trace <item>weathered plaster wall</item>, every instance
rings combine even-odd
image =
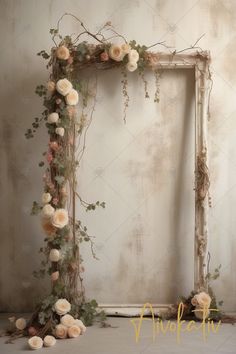
[[[41,112],[41,103],[34,93],[35,86],[48,78],[44,63],[34,54],[43,49],[49,49],[51,45],[48,30],[55,26],[58,18],[65,12],[70,12],[82,18],[93,31],[105,22],[111,20],[116,29],[128,38],[135,38],[138,42],[148,44],[163,40],[170,45],[182,49],[192,44],[205,32],[199,46],[212,52],[212,71],[214,83],[211,100],[210,143],[210,160],[212,207],[210,214],[210,248],[212,256],[212,268],[222,263],[222,277],[213,285],[219,298],[225,301],[225,309],[236,310],[236,284],[234,274],[236,269],[235,250],[236,245],[235,238],[236,169],[235,118],[236,111],[235,90],[236,73],[235,69],[236,5],[235,0],[118,0],[79,1],[43,0],[0,0],[1,65],[0,162],[1,215],[0,226],[1,231],[0,256],[0,310],[27,310],[47,288],[47,283],[36,283],[30,272],[38,266],[37,254],[43,238],[38,219],[29,216],[32,200],[40,198],[42,172],[37,166],[47,141],[46,135],[41,131],[34,141],[29,142],[24,139],[24,131],[31,123],[31,119]],[[180,281],[180,275],[170,273],[176,266],[172,248],[173,242],[178,243],[178,256],[181,248],[190,251],[181,254],[185,257],[189,271],[186,277],[190,285],[192,264],[190,233],[178,231],[177,242],[170,230],[174,228],[174,222],[169,229],[163,228],[171,238],[163,247],[170,262],[166,272],[162,272],[156,261],[155,253],[151,254],[142,237],[147,236],[151,244],[158,244],[162,238],[153,238],[160,224],[153,214],[159,204],[154,204],[160,193],[155,181],[157,171],[155,163],[148,165],[146,170],[137,168],[145,159],[144,151],[163,166],[159,175],[163,177],[168,172],[171,176],[171,165],[166,164],[155,154],[161,145],[155,144],[159,134],[158,127],[149,130],[152,122],[149,117],[154,118],[154,108],[149,104],[147,108],[147,121],[143,127],[147,129],[140,138],[140,146],[144,146],[144,150],[129,151],[130,169],[126,170],[126,178],[131,181],[130,186],[143,182],[143,188],[155,188],[156,198],[140,211],[142,218],[148,216],[148,226],[140,225],[140,218],[132,220],[127,227],[123,226],[115,237],[104,246],[102,233],[115,231],[112,223],[101,222],[114,219],[114,211],[120,224],[126,213],[119,196],[113,198],[109,187],[103,187],[101,198],[111,202],[106,211],[100,211],[93,222],[88,220],[92,233],[98,235],[98,251],[101,261],[99,270],[106,272],[110,263],[101,259],[114,258],[114,275],[128,287],[128,297],[122,292],[121,301],[142,302],[147,293],[153,302],[162,284],[168,285],[162,277],[165,273],[169,282]],[[138,130],[142,128],[144,111],[139,121],[140,110],[131,105],[129,125],[122,130],[120,91],[118,86],[113,93],[108,107],[101,95],[97,114],[99,118],[94,124],[90,137],[97,136],[96,144],[102,141],[102,130],[122,132],[121,142],[128,144],[131,136],[135,137]],[[172,80],[191,91],[193,82],[191,76],[179,74],[164,74],[162,81],[162,102],[156,110],[156,117],[160,117],[175,130],[171,117],[182,117],[181,126],[176,128],[184,130],[184,116],[193,117],[187,110],[190,105],[186,103],[185,90],[179,91],[184,94],[178,95],[178,85],[170,85]],[[101,179],[111,178],[119,186],[125,173],[115,181],[115,175],[103,166],[120,149],[118,134],[115,140],[105,142],[102,146],[99,163],[94,163],[93,148],[88,149],[88,164],[84,163],[81,182],[87,197],[92,198],[96,191],[100,199]],[[87,284],[90,292],[97,291],[100,301],[119,301],[119,296],[110,299],[105,296],[112,280],[98,272],[98,266],[92,262],[87,265],[88,275]],[[142,249],[143,255],[151,255],[152,264],[158,268],[156,273],[151,265],[150,273],[144,263],[139,263],[133,273],[130,269],[128,278],[124,272],[129,269],[128,258],[134,265]],[[65,33],[78,32],[78,26],[72,19],[65,19],[62,28]],[[180,177],[178,186],[187,198],[193,187]],[[136,294],[129,289],[137,286],[137,272],[144,276],[145,272],[152,275],[143,280],[144,287],[135,287]],[[175,133],[169,134],[164,130],[164,142],[173,148],[175,141]],[[141,100],[141,90],[136,90],[133,81],[131,87],[131,97],[135,92],[137,103]],[[125,184],[130,203],[135,201],[132,188]],[[187,182],[191,180],[191,164],[186,169]],[[165,195],[170,189],[165,184],[165,192],[160,198],[170,201]],[[191,150],[191,128],[186,146]],[[95,180],[86,190],[87,177]],[[189,290],[184,279],[180,289]],[[173,212],[172,223],[180,216]],[[181,225],[192,225],[187,221],[181,220]],[[120,289],[114,285],[114,296]],[[172,100],[172,105],[167,105],[166,99]],[[177,157],[181,162],[181,148]],[[122,245],[126,247],[124,252],[120,252]],[[129,285],[128,279],[133,279],[134,283]],[[123,159],[123,169],[128,159]],[[174,202],[180,199],[177,193]],[[182,209],[182,218],[187,210]],[[114,103],[118,108],[114,114]],[[175,286],[172,291],[180,291]],[[117,164],[117,171],[122,171]],[[180,264],[180,271],[185,266]],[[107,86],[110,79],[106,77]]]

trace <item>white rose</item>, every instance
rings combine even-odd
[[[55,327],[55,334],[57,338],[63,339],[67,337],[67,327],[63,326],[65,325],[59,324]]]
[[[70,57],[70,53],[67,47],[63,46],[59,46],[56,51],[56,55],[58,59],[66,60]]]
[[[135,61],[131,62],[128,62],[126,65],[127,70],[131,72],[135,71],[136,70],[138,66],[137,67],[137,62],[133,62]]]
[[[58,228],[62,228],[67,225],[69,221],[68,212],[67,210],[63,209],[57,209],[54,213],[52,217],[52,224],[56,227]]]
[[[53,123],[57,123],[57,122],[59,118],[59,117],[58,113],[54,112],[50,114],[49,115],[47,121],[48,119],[48,123],[53,124]]]
[[[50,204],[45,204],[43,208],[42,207],[42,212],[45,217],[50,217],[54,214],[55,210]]]
[[[70,338],[74,338],[78,337],[81,333],[81,330],[78,326],[74,325],[68,328],[68,335]]]
[[[62,137],[64,136],[65,130],[63,127],[58,127],[58,129],[57,127],[55,131],[56,133],[57,134]]]
[[[81,334],[84,334],[86,331],[86,327],[81,320],[77,319],[76,318],[74,325],[75,325],[81,329]]]
[[[208,308],[204,308],[204,309],[200,307],[196,307],[196,311],[195,309],[194,313],[196,317],[197,318],[201,320],[208,318],[208,317],[210,313],[209,309]]]
[[[51,347],[55,345],[56,344],[56,340],[54,336],[48,335],[46,336],[45,337],[43,341],[45,347]]]
[[[195,295],[191,301],[191,302],[193,306],[197,306],[203,308],[209,308],[211,303],[211,298],[207,293],[203,292],[200,293]]]
[[[121,48],[123,52],[125,55],[129,53],[131,49],[130,45],[127,43],[125,43],[121,45]]]
[[[42,348],[43,344],[43,340],[39,337],[38,336],[35,336],[31,337],[28,341],[28,343],[30,348],[35,350],[38,349]]]
[[[109,50],[109,54],[110,58],[111,58],[116,61],[122,61],[124,57],[124,53],[120,46],[116,45],[111,45],[110,49]]]
[[[48,81],[47,84],[47,88],[48,92],[52,93],[53,92],[55,91],[56,87],[56,86],[55,82],[51,81]]]
[[[71,82],[69,80],[65,79],[61,79],[57,82],[56,87],[57,91],[62,95],[65,96],[69,94],[69,93],[72,89],[73,88]]]
[[[71,304],[65,299],[61,299],[57,300],[54,306],[55,310],[58,315],[64,315],[70,311],[71,309]]]
[[[52,262],[58,262],[60,260],[61,256],[60,251],[57,249],[51,249],[49,255],[49,260]]]
[[[67,105],[74,106],[72,105],[77,105],[79,99],[78,92],[76,90],[72,89],[66,97],[66,99],[65,97]]]
[[[24,330],[26,327],[27,323],[25,319],[24,318],[20,318],[16,320],[15,324],[16,328],[20,330]]]
[[[74,325],[75,321],[75,319],[69,314],[65,314],[67,315],[62,316],[60,321],[61,323],[62,324],[67,327],[70,327]]]
[[[139,52],[138,54],[137,50],[133,49],[132,48],[128,54],[128,57],[130,62],[137,62],[139,59]]]
[[[42,198],[42,203],[45,204],[49,203],[51,201],[52,197],[50,194],[51,193],[43,193]]]
[[[57,272],[53,272],[51,275],[51,279],[53,282],[58,280],[59,278],[59,271],[55,271]]]

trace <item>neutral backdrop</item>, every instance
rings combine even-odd
[[[115,28],[126,37],[148,45],[165,40],[168,45],[181,49],[191,46],[201,35],[205,34],[199,44],[203,49],[210,50],[212,58],[211,70],[214,84],[211,97],[211,118],[209,122],[209,150],[212,206],[209,216],[209,244],[212,270],[222,263],[221,277],[213,284],[218,300],[224,300],[224,310],[236,310],[236,283],[234,275],[236,270],[235,250],[236,157],[235,133],[236,129],[235,70],[236,0],[100,0],[96,1],[26,0],[0,0],[1,70],[0,156],[1,234],[0,261],[0,311],[29,311],[37,299],[49,290],[49,281],[36,282],[30,273],[39,266],[38,248],[43,244],[43,236],[38,218],[29,216],[32,202],[40,198],[42,191],[42,170],[36,165],[41,159],[47,143],[47,136],[43,130],[31,141],[24,140],[24,132],[42,109],[41,101],[34,93],[35,85],[46,82],[48,76],[44,61],[35,55],[41,49],[49,50],[52,45],[49,33],[49,28],[55,28],[58,18],[65,12],[70,12],[83,19],[91,31],[95,31],[107,21],[111,21]],[[107,208],[91,214],[85,213],[78,203],[78,215],[88,227],[91,234],[96,236],[96,251],[100,261],[93,260],[87,249],[83,249],[85,260],[85,282],[89,297],[95,297],[102,303],[173,302],[180,293],[186,294],[192,289],[193,275],[193,180],[193,118],[194,79],[191,71],[164,72],[161,78],[160,104],[154,104],[152,98],[144,100],[142,83],[135,73],[130,76],[130,92],[131,102],[125,126],[122,120],[122,101],[119,72],[99,75],[98,104],[87,142],[87,150],[78,176],[80,194],[90,201],[99,199],[107,201]],[[80,30],[79,25],[72,19],[66,18],[62,24],[62,34],[69,34]],[[150,81],[150,96],[153,92],[152,75],[148,74]]]

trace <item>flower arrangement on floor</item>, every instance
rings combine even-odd
[[[42,227],[46,236],[44,246],[39,249],[44,256],[39,271],[34,272],[35,277],[42,278],[47,274],[51,278],[52,288],[51,293],[40,301],[34,313],[29,321],[23,319],[11,320],[14,325],[8,332],[11,336],[10,340],[22,336],[29,335],[29,347],[35,349],[52,346],[56,343],[56,338],[74,338],[85,332],[87,325],[91,325],[96,318],[100,319],[102,326],[106,325],[104,312],[99,310],[95,300],[87,301],[83,284],[83,274],[84,270],[83,261],[80,251],[80,245],[83,241],[89,244],[94,258],[96,258],[93,236],[89,235],[87,228],[81,221],[76,219],[76,197],[87,211],[92,211],[99,207],[105,208],[105,202],[98,201],[91,203],[85,202],[77,190],[76,172],[80,165],[86,146],[86,135],[92,120],[95,108],[97,83],[96,70],[104,70],[112,68],[120,68],[122,76],[122,91],[124,98],[124,121],[129,103],[127,72],[138,72],[144,84],[145,97],[149,97],[144,72],[146,68],[151,68],[155,76],[156,88],[154,95],[154,102],[159,102],[159,73],[156,67],[160,54],[150,52],[150,48],[156,45],[166,46],[163,41],[150,46],[140,45],[133,40],[129,42],[122,36],[115,31],[110,22],[106,23],[97,33],[91,33],[79,19],[72,15],[80,24],[83,29],[76,37],[70,36],[62,37],[59,31],[59,25],[65,14],[60,18],[56,29],[50,29],[54,45],[49,55],[44,49],[37,54],[47,60],[47,69],[51,70],[49,80],[46,84],[37,86],[36,92],[43,100],[44,110],[41,117],[36,117],[30,129],[25,134],[28,139],[33,138],[38,128],[45,123],[49,136],[48,146],[38,166],[43,167],[47,162],[47,166],[43,177],[44,189],[40,203],[35,201],[32,208],[32,215],[40,214]],[[95,68],[94,81],[83,79],[77,74],[86,68]],[[211,302],[206,294],[201,293],[193,297],[191,304],[198,307],[205,301]],[[96,43],[89,43],[80,39],[85,35],[89,36]],[[112,34],[106,38],[104,32]],[[196,48],[192,46],[186,50]]]

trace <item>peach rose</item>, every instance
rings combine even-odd
[[[55,210],[50,204],[45,204],[43,208],[42,207],[42,212],[43,216],[50,218],[54,214]]]
[[[65,130],[63,127],[59,127],[55,129],[56,134],[62,137],[64,136]]]
[[[197,306],[201,308],[209,308],[211,303],[211,298],[208,294],[204,292],[200,292],[200,293],[195,295],[192,299],[191,302],[193,306]]]
[[[16,320],[15,324],[16,328],[20,330],[24,330],[26,327],[27,323],[25,319],[24,318],[20,318]]]
[[[74,325],[75,321],[75,319],[69,314],[65,314],[67,315],[62,316],[60,321],[61,323],[62,324],[67,327],[70,327]]]
[[[131,72],[135,71],[136,70],[138,66],[137,67],[137,62],[128,62],[126,65],[127,70]]]
[[[80,328],[81,332],[81,334],[84,334],[86,331],[86,327],[81,320],[77,319],[76,318],[74,325],[75,325]]]
[[[43,340],[39,337],[38,336],[35,336],[31,337],[28,341],[28,343],[30,348],[35,350],[38,349],[42,348],[43,344]]]
[[[116,61],[118,61],[118,62],[123,60],[124,56],[123,50],[122,50],[120,46],[116,45],[111,45],[111,47],[109,49],[109,54],[110,58],[111,58]]]
[[[66,99],[65,97],[66,101],[67,105],[68,105],[72,106],[77,105],[79,99],[78,92],[76,90],[72,89],[69,93],[70,94],[66,95]]]
[[[56,55],[58,59],[65,60],[66,60],[70,57],[70,53],[67,47],[66,47],[62,45],[63,46],[59,46],[56,51]]]
[[[56,227],[58,228],[62,228],[67,225],[69,221],[68,212],[67,210],[63,209],[57,209],[54,213],[52,217],[52,224]]]
[[[59,117],[58,113],[54,112],[50,114],[49,113],[48,120],[47,118],[48,123],[53,124],[53,123],[57,123],[58,119],[59,119]]]
[[[79,336],[81,332],[81,330],[78,326],[74,325],[68,328],[68,336],[71,338],[75,338]]]
[[[43,217],[42,222],[42,227],[47,236],[53,236],[55,234],[56,230],[56,228],[52,225],[51,221],[48,218],[44,219]]]
[[[69,94],[69,93],[73,88],[71,82],[65,78],[66,79],[61,79],[57,81],[56,86],[57,91],[62,95],[65,96]]]
[[[52,262],[58,262],[60,260],[61,256],[60,251],[57,249],[51,249],[49,255],[49,260]]]
[[[51,347],[55,345],[56,344],[56,340],[54,336],[48,335],[46,336],[45,337],[43,341],[45,347]]]
[[[57,300],[54,306],[54,308],[55,310],[58,315],[64,315],[70,311],[71,309],[71,304],[65,299],[60,299],[58,300]]]
[[[67,338],[67,327],[61,324],[58,324],[55,328],[55,333],[56,337],[62,339]]]

